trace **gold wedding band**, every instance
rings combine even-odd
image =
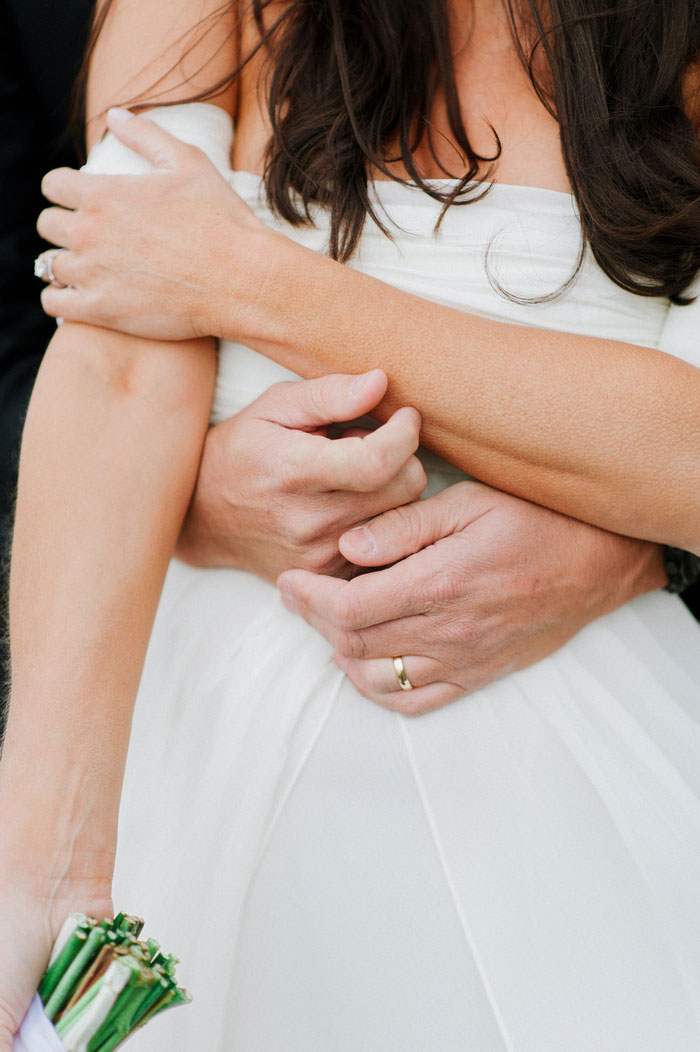
[[[403,659],[400,655],[392,658],[393,667],[400,689],[406,691],[414,689],[412,684],[409,679],[406,672]]]

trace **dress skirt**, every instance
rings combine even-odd
[[[194,1003],[157,1019],[132,1043],[133,1052],[569,1052],[698,1052],[700,1038],[700,629],[679,599],[663,592],[644,597],[589,626],[553,656],[432,714],[412,720],[382,709],[360,696],[331,660],[331,649],[311,628],[281,605],[276,589],[244,572],[194,569],[171,564],[137,704],[122,812],[114,905],[144,914],[151,932],[183,959],[179,971]]]

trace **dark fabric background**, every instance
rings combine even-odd
[[[700,619],[700,581],[690,588],[684,593],[683,598],[686,603],[699,621]]]

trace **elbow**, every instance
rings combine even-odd
[[[49,345],[42,370],[57,374],[65,381],[70,377],[91,398],[122,405],[137,413],[140,408],[149,413],[182,415],[194,410],[201,414],[203,405],[208,413],[215,372],[215,342],[208,339],[168,343],[143,339],[90,326],[67,324],[60,327]]]

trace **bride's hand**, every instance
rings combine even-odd
[[[101,918],[114,916],[109,889],[98,882],[64,885],[61,889],[42,887],[34,868],[20,868],[0,873],[0,1010],[0,1052],[12,1052],[13,1036],[18,1030],[47,965],[52,948],[63,923],[70,913],[78,911]]]
[[[414,409],[402,408],[373,433],[351,429],[344,438],[326,438],[326,425],[340,421],[351,421],[369,412],[384,398],[387,376],[379,369],[360,376],[332,375],[313,380],[276,384],[240,413],[209,431],[195,491],[176,554],[193,565],[235,567],[248,570],[272,582],[286,569],[302,568],[336,576],[349,576],[353,569],[338,551],[339,535],[357,522],[417,499],[426,484],[425,472],[414,454],[419,442],[420,417]]]
[[[220,333],[217,319],[222,310],[238,303],[242,317],[252,304],[284,238],[261,223],[200,149],[181,142],[143,116],[117,120],[112,110],[108,126],[121,141],[152,164],[155,172],[139,175],[108,176],[62,168],[47,173],[41,186],[46,197],[57,206],[42,211],[37,226],[40,235],[64,251],[49,250],[56,281],[67,289],[48,284],[42,293],[42,305],[49,315],[154,339],[177,340]],[[226,247],[226,264],[216,257],[217,249]]]

